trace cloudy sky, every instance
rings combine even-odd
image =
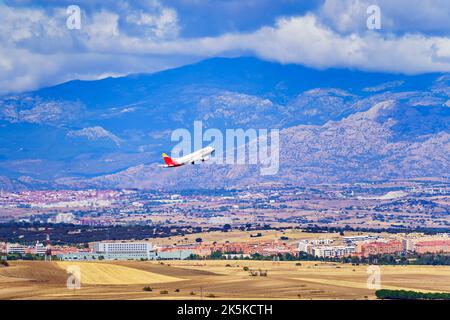
[[[210,57],[256,56],[262,59],[284,63],[297,63],[316,68],[338,67],[412,74],[437,71],[450,72],[450,0],[323,0],[319,1],[283,0],[93,0],[86,1],[62,0],[35,1],[23,0],[0,0],[0,94],[26,91],[75,79],[96,79],[138,72],[152,72],[182,65]],[[69,29],[66,24],[69,14],[66,9],[71,5],[78,5],[81,10],[81,29]],[[368,8],[376,4],[381,10],[381,30],[367,29]]]

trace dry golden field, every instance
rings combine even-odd
[[[60,262],[20,261],[10,262],[10,266],[0,268],[0,299],[223,299],[375,299],[374,291],[367,288],[367,267],[344,264],[313,262],[301,262],[301,266],[293,262],[249,261],[222,261],[175,261],[153,262],[124,261],[104,262]],[[393,289],[408,289],[420,291],[450,292],[450,267],[440,266],[381,266],[382,288]],[[68,276],[65,269],[70,265],[80,266],[81,276],[81,289],[67,289],[66,284]],[[268,271],[267,276],[251,276],[248,271],[243,271],[245,266],[255,271]],[[153,288],[150,292],[142,290],[146,286]]]
[[[231,243],[240,242],[262,242],[279,241],[282,236],[288,237],[288,240],[282,242],[296,242],[300,240],[317,238],[318,234],[314,233],[303,232],[302,230],[294,229],[286,229],[285,231],[271,230],[245,231],[235,230],[227,232],[216,231],[191,234],[187,234],[183,236],[175,236],[156,239],[158,245],[182,244],[190,244],[195,243],[195,238],[202,238],[203,243],[210,244],[214,242],[223,243],[227,241]],[[342,237],[337,233],[321,233],[319,238],[331,238],[342,241]],[[354,236],[368,233],[356,232],[346,232],[344,236]],[[392,237],[392,234],[384,233],[379,233],[380,236],[385,237]],[[256,235],[257,233],[261,233],[262,237],[250,237]]]

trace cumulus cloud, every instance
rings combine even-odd
[[[315,13],[320,21],[335,30],[342,33],[361,32],[365,32],[366,28],[367,8],[371,5],[378,5],[381,11],[382,28],[379,32],[402,34],[420,33],[430,35],[435,35],[448,36],[450,33],[450,25],[448,22],[450,15],[450,2],[447,0],[342,0],[325,0],[322,6],[317,9]]]
[[[178,35],[180,29],[178,23],[178,17],[176,11],[170,8],[162,8],[159,15],[149,14],[142,11],[133,11],[127,14],[125,21],[132,26],[135,33],[136,34],[144,35],[150,37],[155,37],[159,39],[176,38]]]
[[[388,36],[375,32],[367,32],[363,34],[352,33],[343,35],[320,23],[314,15],[310,14],[302,17],[280,18],[274,27],[264,27],[254,32],[245,34],[228,34],[217,37],[213,37],[194,39],[182,39],[157,43],[151,42],[143,42],[136,38],[128,37],[120,37],[114,42],[109,42],[101,49],[108,52],[115,50],[124,54],[185,54],[202,57],[209,57],[221,55],[237,55],[250,52],[259,57],[284,63],[297,63],[319,68],[338,67],[348,67],[366,70],[411,73],[442,71],[450,71],[450,64],[445,59],[450,57],[449,52],[450,38],[434,36],[430,37],[419,34],[408,34],[400,36],[392,35]]]
[[[319,23],[317,18],[313,15],[278,20],[276,27],[264,28],[251,35],[239,36],[242,47],[250,47],[256,54],[262,57],[286,63],[299,63],[321,68],[334,67],[351,67],[366,70],[394,72],[413,73],[440,71],[450,71],[450,64],[438,58],[449,57],[449,51],[450,39],[446,37],[439,37],[435,36],[429,37],[419,34],[407,34],[399,36],[391,35],[386,36],[376,32],[366,32],[362,34],[354,33],[342,35]]]
[[[67,13],[65,7],[57,6],[56,1],[54,7],[24,6],[25,1],[18,3],[17,1],[8,5],[0,4],[0,94],[25,91],[74,79],[96,79],[107,76],[118,76],[136,72],[153,72],[184,64],[193,60],[183,57],[152,55],[145,55],[130,53],[124,53],[119,50],[111,49],[125,39],[132,39],[154,43],[171,39],[177,36],[178,28],[176,11],[166,8],[156,1],[136,1],[132,6],[122,1],[116,2],[117,12],[108,10],[101,6],[92,8],[86,6],[87,10],[82,12],[82,30],[69,30],[66,26]],[[134,26],[144,30],[139,33],[133,31]],[[89,4],[94,7],[97,3],[93,1]]]
[[[180,14],[175,7],[170,7],[156,0],[116,1],[112,2],[95,0],[82,3],[82,30],[67,30],[66,25],[67,14],[64,6],[70,1],[49,1],[54,5],[30,6],[27,0],[0,3],[0,93],[24,91],[73,79],[96,79],[106,75],[122,75],[135,72],[152,72],[215,56],[225,56],[254,55],[264,59],[286,63],[297,63],[317,68],[344,67],[375,71],[417,73],[439,71],[450,72],[450,30],[448,26],[441,27],[443,14],[433,4],[426,13],[436,18],[427,20],[417,8],[424,7],[417,3],[416,8],[401,0],[409,14],[397,13],[400,9],[387,0],[373,1],[380,5],[382,10],[382,31],[370,31],[365,28],[369,2],[365,0],[327,0],[318,8],[299,15],[279,17],[269,25],[262,25],[253,30],[229,32],[214,36],[188,37],[183,36]],[[425,21],[421,26],[432,33],[425,32],[418,27],[402,27],[401,20],[408,26],[410,15]],[[450,10],[450,5],[444,5],[441,11]],[[239,2],[233,2],[237,11]],[[415,32],[407,32],[408,28]]]

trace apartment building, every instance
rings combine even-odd
[[[430,241],[426,241],[416,242],[414,248],[415,252],[420,253],[418,254],[431,253],[450,253],[450,240],[434,240]]]
[[[311,254],[317,257],[330,258],[338,258],[353,255],[356,251],[356,250],[355,246],[319,246],[315,247],[311,247]]]
[[[448,233],[444,233],[433,235],[428,235],[420,234],[414,233],[416,234],[410,234],[403,237],[402,241],[404,249],[405,250],[409,252],[413,252],[417,250],[416,245],[418,243],[426,242],[441,241],[445,241],[450,240],[450,236]],[[422,246],[420,250],[422,250],[423,246]]]
[[[7,254],[25,254],[27,247],[19,244],[9,243],[8,243],[6,247],[6,250]]]
[[[386,241],[364,242],[357,245],[356,253],[363,257],[368,257],[372,255],[389,254],[395,254],[403,251],[403,246],[401,241],[395,240],[388,240]]]

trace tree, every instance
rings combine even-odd
[[[218,251],[216,251],[212,253],[210,257],[212,259],[221,259],[222,257],[222,253]]]
[[[377,290],[375,293],[378,299],[406,299],[410,300],[425,299],[431,300],[433,299],[446,300],[450,300],[450,293],[433,293],[421,292],[401,290],[391,290],[383,289],[381,290]]]

